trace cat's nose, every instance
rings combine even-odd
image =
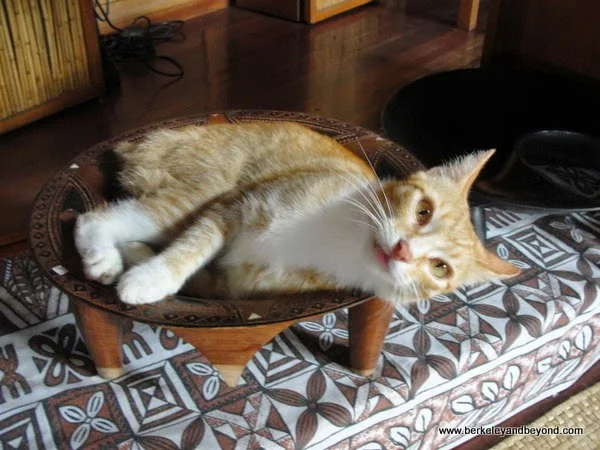
[[[404,240],[400,240],[396,245],[392,251],[390,255],[391,258],[397,260],[405,262],[410,262],[413,257],[408,243]]]

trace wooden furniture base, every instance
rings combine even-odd
[[[596,82],[600,80],[600,48],[597,43],[600,38],[600,27],[598,27],[598,0],[580,0],[573,2],[566,2],[558,0],[491,0],[482,58],[482,68],[522,69],[556,73],[574,76]]]
[[[375,0],[237,0],[234,6],[298,22],[304,22],[310,24],[315,24],[327,19],[371,2]],[[476,28],[480,4],[480,0],[459,0],[457,23],[458,28],[468,31],[472,31]]]
[[[123,321],[121,317],[97,308],[92,307],[71,297],[71,304],[73,308],[76,322],[96,367],[98,375],[106,379],[113,379],[119,377],[123,371],[122,343],[123,327]]]
[[[384,342],[393,314],[394,309],[391,303],[379,298],[374,298],[349,309],[349,320],[350,364],[353,371],[360,375],[369,377],[373,374],[376,368]]]
[[[460,0],[458,13],[457,26],[461,29],[468,31],[472,31],[476,28],[479,10],[480,0]]]
[[[259,349],[298,320],[291,320],[272,324],[243,327],[201,328],[165,327],[195,347],[218,369],[227,385],[235,387],[245,367]],[[123,363],[122,350],[124,321],[119,315],[110,313],[76,299],[72,299],[76,322],[96,367],[98,375],[106,379],[118,378],[123,372]],[[353,371],[362,376],[371,376],[375,371],[383,344],[393,313],[393,308],[389,302],[376,298],[350,308],[350,360]]]
[[[150,323],[168,329],[195,347],[215,365],[229,385],[234,386],[247,363],[261,347],[292,324],[349,307],[350,359],[352,368],[362,375],[371,375],[376,368],[393,310],[389,303],[358,291],[328,291],[283,295],[274,295],[251,299],[206,299],[198,292],[189,291],[149,305],[126,305],[118,300],[114,287],[104,286],[86,279],[82,272],[82,264],[74,243],[73,228],[77,216],[117,197],[118,192],[112,191],[118,165],[112,150],[122,140],[137,140],[158,127],[174,129],[190,125],[205,126],[222,123],[267,122],[295,122],[332,137],[360,157],[367,158],[378,173],[403,177],[413,171],[422,169],[422,165],[406,150],[368,130],[331,119],[284,111],[247,111],[239,110],[180,118],[149,126],[98,144],[80,155],[46,184],[38,196],[31,213],[30,244],[36,261],[50,279],[71,298],[77,323],[100,376],[109,379],[119,377],[123,371],[122,345],[124,325],[132,321]]]
[[[304,22],[310,24],[314,24],[345,12],[371,2],[375,0],[237,0],[235,4],[238,7],[298,22]]]

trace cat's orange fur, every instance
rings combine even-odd
[[[519,270],[485,249],[472,229],[467,202],[467,191],[492,152],[482,152],[445,166],[414,174],[404,180],[378,181],[369,165],[337,142],[297,124],[216,125],[156,131],[139,143],[123,143],[115,149],[125,163],[119,179],[135,199],[88,212],[77,221],[76,242],[88,277],[110,284],[119,278],[118,291],[123,301],[140,304],[158,300],[177,291],[190,279],[209,296],[244,296],[264,292],[293,292],[309,290],[358,287],[397,302],[413,301],[453,290],[463,284],[504,278],[519,274]],[[161,244],[165,249],[124,272],[118,248],[130,240]],[[433,211],[427,223],[419,225],[421,204],[429,204]],[[438,278],[431,261],[442,261],[448,267],[448,276]],[[402,241],[403,252],[396,250]]]

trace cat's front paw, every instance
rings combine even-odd
[[[84,214],[78,217],[76,225],[74,238],[77,249],[81,257],[84,275],[88,279],[96,281],[106,285],[112,284],[123,271],[123,260],[118,250],[103,228],[102,222],[96,219],[93,212]]]
[[[120,299],[125,303],[135,305],[153,303],[162,300],[167,296],[175,293],[181,288],[181,284],[174,280],[170,272],[164,263],[160,258],[153,258],[148,261],[135,266],[126,272],[121,278],[117,286],[117,291]]]
[[[114,247],[92,247],[82,256],[83,270],[87,279],[94,280],[106,285],[113,284],[117,278],[123,271],[123,262],[119,251]]]

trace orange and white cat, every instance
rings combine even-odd
[[[413,174],[406,179],[380,181],[368,164],[334,140],[296,124],[251,124],[195,126],[180,129],[155,131],[138,143],[124,142],[114,149],[124,163],[119,180],[133,197],[85,213],[76,220],[75,240],[87,278],[106,284],[116,283],[120,300],[133,305],[159,301],[177,292],[192,280],[205,297],[243,297],[263,293],[296,292],[313,290],[357,288],[397,303],[406,303],[453,291],[461,285],[502,279],[517,275],[520,271],[484,248],[472,228],[467,200],[468,190],[493,151],[478,152],[446,165]],[[125,261],[135,246],[131,242],[143,242],[161,250],[156,254],[148,253],[125,271]]]

